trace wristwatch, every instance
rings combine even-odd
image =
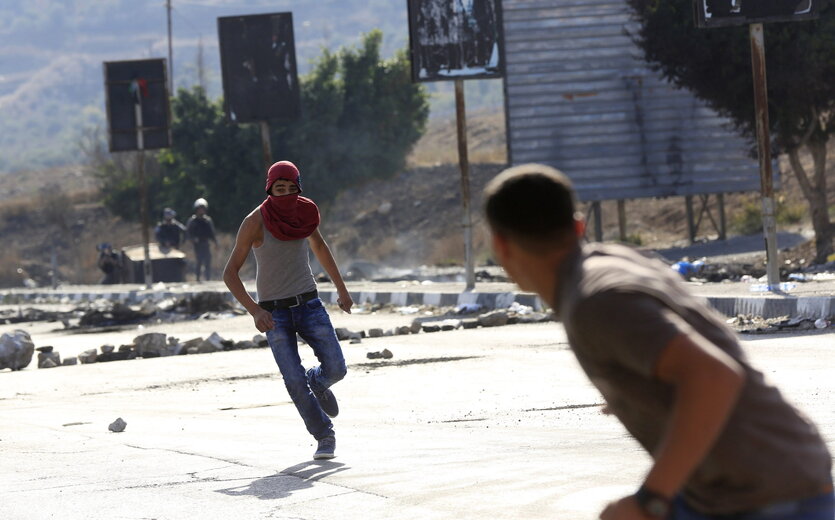
[[[643,511],[649,516],[654,519],[667,519],[671,511],[671,501],[658,493],[648,489],[642,485],[634,495],[634,497]]]

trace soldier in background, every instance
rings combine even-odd
[[[121,283],[122,266],[121,255],[113,251],[111,244],[107,243],[102,243],[96,246],[99,253],[97,264],[105,276],[100,281],[101,284],[116,284]]]
[[[163,209],[163,220],[158,223],[155,229],[155,237],[161,249],[168,249],[172,248],[179,249],[184,235],[186,231],[186,227],[176,219],[176,212],[170,208]]]
[[[207,213],[208,209],[208,204],[205,198],[199,198],[194,203],[194,213],[190,218],[186,226],[186,230],[188,238],[193,244],[196,258],[195,273],[197,281],[201,281],[201,273],[204,281],[212,279],[211,262],[212,258],[211,253],[210,242],[217,244],[213,222],[211,218]]]

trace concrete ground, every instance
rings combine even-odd
[[[550,323],[368,339],[357,345],[344,344],[349,376],[334,388],[342,410],[336,421],[338,457],[331,461],[311,461],[314,444],[290,403],[268,349],[127,361],[40,370],[31,367],[19,372],[0,371],[0,519],[209,519],[248,518],[293,519],[442,519],[525,518],[594,519],[605,502],[635,489],[650,461],[614,418],[600,413],[601,398],[578,368],[560,324]],[[818,423],[831,449],[835,450],[835,410],[830,404],[835,385],[830,373],[835,357],[831,333],[812,331],[805,334],[744,337],[753,361]],[[355,329],[382,326],[379,316],[349,316]],[[379,362],[366,359],[365,352],[389,347],[395,358]],[[109,433],[107,425],[120,416],[128,423],[124,433]],[[230,331],[245,327],[245,317],[221,321]],[[302,348],[306,365],[313,362],[308,348]]]

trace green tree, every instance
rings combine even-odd
[[[380,59],[381,32],[373,31],[364,37],[363,44],[359,49],[344,49],[337,53],[324,52],[309,75],[301,80],[302,116],[296,120],[271,121],[274,159],[290,159],[300,167],[305,194],[326,205],[341,191],[356,184],[392,176],[402,169],[408,152],[424,131],[428,112],[427,96],[423,87],[411,82],[407,54],[402,51],[389,61]],[[259,130],[255,124],[236,125],[228,122],[223,114],[222,101],[208,99],[203,88],[196,86],[189,90],[181,88],[172,100],[172,146],[156,154],[146,153],[149,188],[149,206],[156,217],[165,205],[174,208],[184,220],[198,196],[206,198],[218,230],[235,231],[243,216],[265,198],[263,183],[265,176]],[[88,152],[103,183],[107,207],[125,219],[139,220],[137,183],[134,166],[126,165],[123,153],[113,157],[99,151],[95,153]]]
[[[260,181],[263,177],[260,142],[256,128],[252,125],[237,125],[229,123],[224,116],[221,100],[210,101],[201,87],[195,86],[190,90],[180,89],[172,102],[172,147],[159,152],[160,174],[154,179],[155,195],[153,208],[159,210],[166,205],[175,208],[184,219],[196,199],[202,197],[208,199],[210,212],[218,230],[235,231],[244,214],[260,202],[264,191]]]
[[[163,207],[171,207],[177,211],[181,220],[185,220],[189,215],[197,198],[203,197],[209,201],[211,214],[218,229],[228,231],[237,230],[242,214],[256,205],[263,191],[259,186],[262,177],[259,139],[254,127],[229,124],[225,119],[221,101],[210,101],[199,86],[190,90],[180,89],[172,101],[172,146],[157,153],[145,151],[144,166],[148,191],[148,202],[151,225],[160,218]],[[92,142],[101,142],[96,135],[83,140],[82,149],[102,184],[103,200],[108,209],[126,220],[136,221],[140,220],[137,167],[138,153],[107,154],[102,145],[94,146]]]
[[[820,19],[813,21],[765,24],[764,29],[771,133],[776,153],[786,153],[810,208],[811,220],[816,236],[817,262],[824,262],[833,251],[835,228],[828,215],[826,165],[828,140],[835,131],[835,0],[817,0],[820,7]],[[704,29],[697,29],[693,22],[692,0],[626,0],[641,27],[632,35],[651,66],[678,87],[689,89],[719,113],[730,118],[741,133],[750,137],[755,135],[754,106],[748,26]],[[813,159],[813,171],[808,173],[800,160],[799,152],[805,147]]]
[[[413,146],[424,132],[429,110],[425,88],[411,82],[408,55],[400,50],[391,60],[382,60],[380,56],[382,33],[375,30],[365,35],[359,48],[345,48],[334,54],[327,51],[315,62],[312,72],[301,80],[302,119],[284,124],[277,132],[279,145],[273,148],[285,151],[287,158],[296,162],[302,173],[305,192],[325,204],[346,187],[393,176],[404,167],[406,157]]]

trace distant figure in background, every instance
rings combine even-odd
[[[21,268],[17,268],[17,273],[21,276],[22,280],[23,286],[27,288],[34,288],[38,287],[38,283],[33,279],[25,269]]]
[[[155,229],[155,236],[160,248],[168,249],[172,248],[179,249],[184,235],[186,231],[186,227],[176,219],[176,212],[170,208],[163,209],[163,220],[158,223]]]
[[[104,274],[104,276],[100,282],[102,284],[116,284],[121,282],[121,258],[119,254],[113,251],[111,244],[107,243],[102,243],[96,246],[99,252],[99,256],[97,264]]]
[[[194,209],[195,213],[191,216],[187,224],[187,235],[194,245],[194,249],[196,258],[195,272],[197,281],[201,281],[201,271],[204,280],[209,280],[212,278],[211,265],[211,254],[210,241],[217,244],[213,222],[207,213],[208,209],[208,202],[203,198],[199,198],[194,203]]]

